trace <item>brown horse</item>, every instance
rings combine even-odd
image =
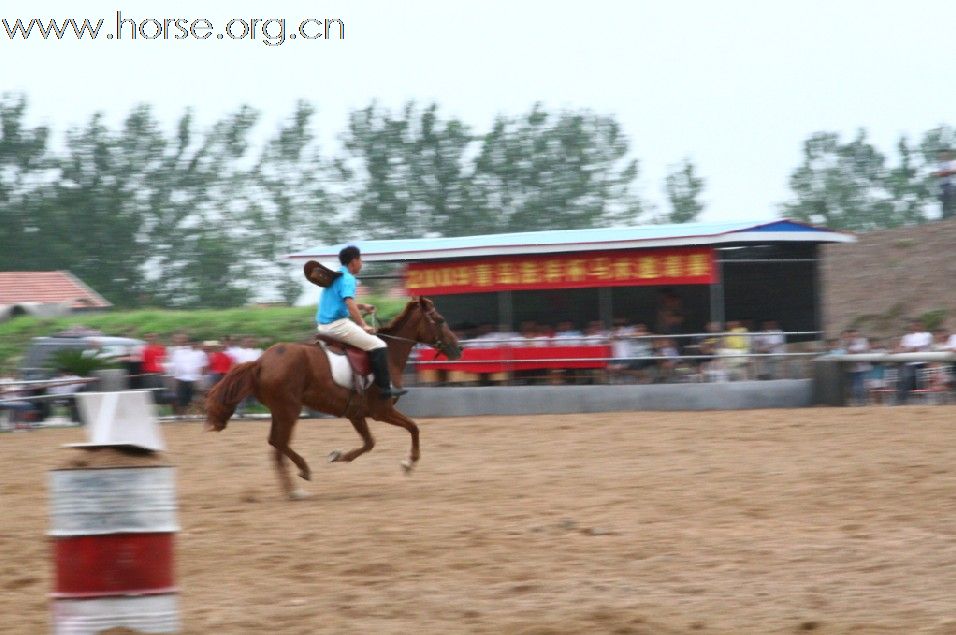
[[[294,490],[285,460],[286,456],[299,468],[299,476],[311,481],[311,471],[305,460],[289,447],[293,428],[303,407],[348,418],[362,439],[362,446],[345,452],[335,450],[328,456],[331,462],[350,462],[374,447],[374,441],[366,421],[368,417],[404,428],[411,434],[411,451],[401,465],[408,474],[420,459],[419,430],[414,421],[397,410],[392,399],[382,397],[375,386],[370,386],[362,396],[334,383],[326,352],[318,345],[279,343],[267,349],[257,361],[238,364],[216,384],[206,397],[206,430],[222,431],[239,403],[250,394],[270,409],[272,416],[269,444],[274,448],[276,469],[283,490],[292,500],[304,497],[304,491]],[[395,384],[399,385],[409,354],[417,342],[431,345],[452,359],[458,359],[462,353],[458,341],[430,300],[421,298],[409,302],[400,315],[378,331],[387,343],[390,369]]]

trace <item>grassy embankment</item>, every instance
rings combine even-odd
[[[45,319],[30,317],[19,317],[0,323],[0,370],[11,370],[33,337],[53,335],[78,324],[112,336],[140,337],[147,332],[155,332],[166,338],[173,333],[183,331],[200,340],[221,339],[227,335],[236,336],[249,335],[260,339],[267,345],[281,341],[304,341],[314,332],[314,306],[301,307],[246,307],[233,309],[180,311],[153,309],[80,314],[56,319]],[[380,319],[387,321],[404,307],[405,300],[363,298],[363,301],[377,304]]]

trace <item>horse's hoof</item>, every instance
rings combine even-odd
[[[343,453],[342,451],[337,449],[338,450],[334,450],[328,454],[328,462],[332,463],[339,461]]]
[[[306,491],[301,489],[297,489],[289,493],[289,500],[294,501],[304,500],[312,496]]]
[[[415,462],[412,462],[410,459],[406,459],[400,462],[402,468],[405,475],[410,475],[415,467]]]
[[[301,478],[307,481],[311,481],[311,472],[307,471],[300,471],[298,474]]]

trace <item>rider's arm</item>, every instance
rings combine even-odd
[[[363,329],[369,328],[363,319],[362,314],[359,308],[359,305],[353,298],[349,297],[344,300],[348,309],[350,317]]]

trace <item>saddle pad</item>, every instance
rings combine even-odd
[[[323,345],[323,349],[327,356],[332,374],[333,382],[340,386],[349,389],[353,389],[353,373],[346,355],[332,353],[328,348]],[[365,377],[365,388],[371,385],[374,375],[370,374]]]

